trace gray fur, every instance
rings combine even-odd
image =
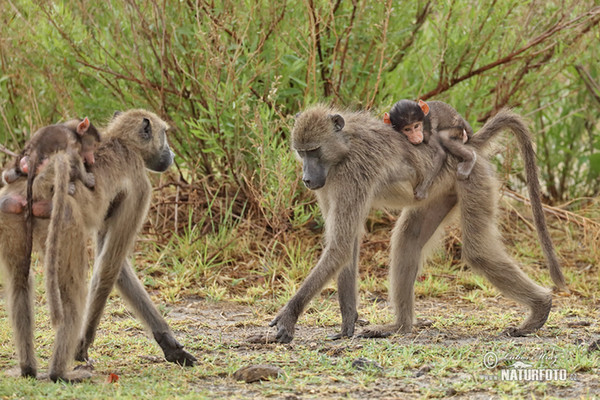
[[[184,365],[194,365],[196,358],[183,349],[150,299],[128,261],[137,235],[147,214],[152,189],[145,168],[164,172],[172,162],[173,156],[166,141],[167,124],[154,114],[143,110],[132,110],[116,116],[104,132],[102,141],[96,152],[96,161],[94,166],[95,188],[92,192],[80,181],[75,181],[76,189],[73,196],[65,196],[64,209],[56,211],[57,204],[53,204],[50,224],[59,223],[63,233],[56,243],[50,241],[47,220],[36,218],[34,241],[43,248],[42,240],[49,236],[45,258],[60,260],[57,268],[60,299],[62,306],[62,321],[57,325],[55,345],[48,373],[53,380],[78,381],[90,376],[86,371],[69,371],[68,367],[73,359],[86,360],[109,293],[115,285],[152,333],[169,361]],[[24,244],[23,215],[0,210],[0,238],[0,262],[7,273],[7,295],[21,372],[25,376],[37,376],[37,370],[33,342],[32,290],[31,281],[24,281],[21,274],[16,273],[19,260],[24,258]],[[56,184],[53,163],[59,162],[55,156],[35,180],[33,192],[36,205],[51,195],[50,189]],[[97,241],[94,269],[86,307],[85,301],[87,268],[86,238],[95,233]],[[0,200],[24,194],[25,182],[21,179],[0,190]],[[62,214],[60,221],[56,221],[58,212]],[[46,259],[46,265],[57,265]]]
[[[277,327],[276,341],[291,342],[297,319],[310,301],[330,279],[339,274],[338,286],[343,328],[337,337],[352,336],[357,315],[356,277],[358,250],[364,222],[371,207],[402,208],[402,213],[395,226],[391,242],[390,297],[396,311],[396,321],[392,325],[365,330],[362,336],[381,337],[394,332],[410,332],[414,321],[414,284],[424,253],[433,245],[436,231],[445,224],[454,209],[458,209],[463,233],[463,255],[466,262],[475,270],[487,277],[501,292],[529,307],[531,316],[518,328],[509,328],[510,335],[523,335],[539,329],[546,321],[551,305],[550,291],[536,284],[524,274],[506,252],[496,225],[496,204],[497,184],[492,169],[481,149],[491,137],[506,128],[514,132],[526,148],[528,141],[527,130],[518,115],[505,110],[486,124],[479,135],[473,135],[472,146],[479,154],[468,180],[456,180],[456,160],[450,157],[433,181],[428,198],[422,201],[414,200],[412,189],[422,173],[434,165],[435,149],[429,146],[414,146],[390,127],[364,112],[349,112],[318,105],[302,113],[296,120],[292,134],[292,147],[304,162],[308,160],[312,170],[303,169],[303,180],[311,182],[320,165],[327,172],[317,185],[313,185],[325,222],[325,248],[318,262],[299,289],[270,324]],[[531,152],[524,150],[529,177],[537,177]],[[340,115],[345,123],[340,131],[331,121],[330,115]],[[535,208],[539,201],[539,196],[531,201]],[[530,189],[540,184],[530,182]]]

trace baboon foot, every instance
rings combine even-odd
[[[154,332],[153,336],[163,351],[164,354],[167,361],[175,363],[184,366],[194,366],[198,360],[193,355],[186,351],[183,347],[174,337],[170,332]]]
[[[297,317],[294,317],[287,307],[286,305],[280,312],[277,317],[270,322],[269,326],[276,326],[277,328],[276,340],[280,343],[289,343],[293,340],[296,321],[297,321]]]
[[[599,351],[600,349],[600,339],[593,342],[589,345],[588,350],[590,352],[595,351]]]
[[[35,378],[37,375],[37,368],[36,368],[32,366],[28,366],[28,367],[21,368],[21,376],[24,377],[30,377]]]
[[[418,201],[426,199],[428,195],[428,192],[424,188],[418,187],[414,190],[414,196],[415,200],[419,200]]]
[[[433,325],[433,321],[432,320],[424,319],[417,319],[413,326],[416,328],[427,328],[432,326]]]
[[[540,302],[540,304],[533,306],[529,318],[520,326],[516,328],[512,327],[507,328],[504,333],[511,337],[518,337],[525,336],[534,332],[543,326],[547,319],[552,305],[552,299],[550,293],[546,299]]]
[[[0,199],[0,209],[3,213],[12,214],[21,214],[26,206],[27,204],[26,199],[19,195],[14,194],[5,196]]]
[[[375,326],[365,329],[358,334],[357,337],[362,338],[386,338],[391,336],[395,334],[401,332],[401,331],[397,325],[378,325],[380,326]]]
[[[6,375],[13,378],[25,377],[26,379],[27,377],[36,378],[37,376],[37,368],[32,366],[27,366],[29,367],[15,367],[10,369],[6,371]]]
[[[458,180],[467,180],[470,175],[475,164],[476,160],[477,157],[475,152],[473,152],[473,155],[472,160],[468,161],[464,161],[459,163],[457,169],[457,176]]]
[[[196,365],[197,361],[196,357],[182,348],[178,349],[170,352],[169,353],[165,352],[165,357],[167,361],[175,363],[182,366],[192,367]]]
[[[5,373],[5,375],[12,378],[21,378],[19,377],[29,378],[27,377],[36,378],[37,376],[37,372],[36,368],[28,368],[24,370],[18,367],[8,369]]]
[[[88,362],[89,358],[88,351],[83,342],[84,341],[80,341],[78,348],[75,354],[75,360],[77,361],[84,362]]]
[[[275,335],[271,333],[266,333],[268,334],[260,334],[252,335],[248,337],[246,339],[248,343],[257,344],[266,344],[279,343],[278,339],[277,339],[276,335]]]
[[[93,189],[95,186],[95,177],[93,173],[86,173],[84,181],[85,186],[91,189]]]
[[[470,176],[473,166],[473,164],[469,165],[469,164],[465,162],[462,162],[458,164],[457,173],[457,179],[460,180],[466,180]]]
[[[50,373],[48,376],[51,381],[55,382],[74,383],[78,383],[83,381],[92,377],[92,373],[86,370],[77,370],[72,371],[62,374],[54,373]]]
[[[327,338],[329,340],[339,340],[343,338],[348,338],[353,337],[355,329],[355,325],[358,320],[358,313],[352,312],[350,316],[346,316],[346,318],[342,317],[342,324],[340,332],[332,335],[328,335]]]

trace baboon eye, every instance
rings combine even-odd
[[[143,118],[141,135],[144,140],[150,140],[152,137],[152,131],[149,119],[145,118]]]

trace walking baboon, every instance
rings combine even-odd
[[[309,302],[331,278],[337,275],[339,301],[342,317],[341,332],[333,337],[353,337],[357,316],[357,275],[359,247],[363,224],[371,207],[403,208],[391,238],[390,296],[396,312],[395,324],[364,331],[364,336],[379,337],[395,332],[410,332],[413,325],[414,284],[422,258],[423,249],[431,245],[434,234],[458,204],[463,235],[463,255],[467,264],[485,276],[506,295],[528,306],[531,313],[519,328],[510,328],[507,333],[514,336],[527,334],[541,327],[547,319],[551,306],[551,293],[528,278],[507,254],[496,226],[496,181],[486,157],[478,157],[469,179],[462,181],[456,179],[456,159],[450,158],[434,181],[428,200],[416,201],[411,193],[418,175],[432,166],[436,150],[429,146],[412,146],[404,135],[398,135],[391,127],[363,112],[340,111],[324,106],[316,106],[298,115],[292,133],[292,147],[303,163],[303,181],[308,188],[315,191],[325,222],[325,248],[318,262],[296,293],[280,311],[270,325],[278,327],[274,340],[285,343],[292,340],[297,319]],[[480,153],[493,136],[505,129],[511,130],[519,141],[525,161],[530,195],[535,221],[553,281],[561,289],[566,285],[546,227],[541,204],[534,153],[527,129],[519,116],[503,109],[471,138],[471,146]]]
[[[95,188],[91,191],[80,181],[75,181],[76,189],[72,196],[66,196],[63,203],[57,204],[55,195],[52,202],[51,212],[50,224],[56,222],[61,227],[57,242],[52,242],[47,220],[37,219],[34,229],[34,241],[37,247],[43,247],[47,235],[45,262],[46,268],[52,260],[58,260],[58,281],[64,317],[57,327],[55,345],[49,368],[50,379],[76,381],[89,376],[84,371],[67,371],[71,359],[88,360],[88,348],[93,342],[96,330],[109,294],[115,284],[120,292],[136,314],[147,326],[162,349],[168,361],[192,367],[197,360],[179,344],[164,319],[155,307],[128,261],[135,239],[148,211],[152,188],[145,169],[162,172],[172,164],[173,155],[166,141],[167,124],[154,114],[143,110],[132,110],[116,115],[103,132],[102,141],[96,151],[94,168]],[[21,374],[25,376],[36,376],[37,371],[33,342],[32,278],[26,279],[18,270],[19,261],[24,258],[24,232],[22,227],[23,215],[0,213],[0,262],[7,273],[7,296]],[[65,163],[59,156],[52,158],[36,179],[34,186],[34,205],[43,201],[58,180],[56,163]],[[96,233],[96,249],[94,267],[84,319],[85,272],[87,268],[85,238],[90,233]],[[17,194],[22,196],[25,186],[22,179],[0,189],[0,202]]]
[[[421,200],[427,197],[428,190],[432,183],[434,178],[440,171],[447,157],[446,150],[453,155],[459,157],[462,161],[458,163],[457,172],[457,178],[463,180],[468,178],[476,160],[476,152],[464,145],[474,133],[466,120],[453,108],[449,105],[440,101],[431,101],[427,103],[421,100],[417,103],[409,100],[401,100],[396,102],[390,111],[384,115],[384,122],[392,125],[395,130],[404,134],[412,144],[427,143],[436,150],[433,169],[427,172],[414,189],[415,199]]]

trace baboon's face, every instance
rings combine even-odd
[[[311,190],[316,190],[321,188],[325,185],[328,172],[329,172],[330,164],[323,157],[321,153],[321,148],[310,150],[297,150],[296,152],[301,159],[303,164],[303,174],[302,179],[306,187]]]
[[[165,172],[173,162],[174,154],[167,143],[166,134],[167,127],[165,123],[161,124],[156,121],[153,123],[148,119],[144,117],[142,124],[142,129],[140,133],[142,140],[148,144],[150,151],[144,155],[145,166],[152,171],[159,172]]]
[[[303,172],[302,179],[306,187],[311,190],[318,190],[325,186],[330,169],[344,158],[348,150],[346,141],[341,134],[346,121],[338,114],[329,114],[318,108],[314,110],[309,110],[299,115],[296,121],[292,135],[293,148],[303,164]]]
[[[106,132],[117,132],[118,137],[125,138],[138,150],[144,161],[145,167],[151,171],[162,172],[166,171],[173,162],[174,154],[167,143],[166,134],[168,127],[167,123],[155,114],[146,110],[130,110],[126,112],[116,112]]]

